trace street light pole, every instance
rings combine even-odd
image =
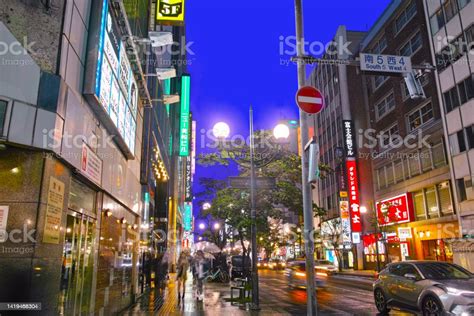
[[[308,175],[309,171],[308,160],[304,149],[309,140],[308,131],[307,114],[300,109],[299,113],[300,119],[301,147],[303,149],[302,156],[302,186],[303,202],[304,228],[306,260],[307,302],[307,315],[317,315],[317,303],[315,282],[314,259],[314,229],[311,190],[308,180]],[[305,85],[305,64],[301,57],[304,57],[304,44],[303,23],[302,0],[295,0],[295,23],[296,29],[297,51],[298,63],[297,61],[298,83],[299,89]]]
[[[254,152],[254,139],[253,116],[253,111],[252,106],[250,106],[249,113],[250,137],[250,172],[251,170],[250,179],[250,189],[251,211],[251,240],[252,262],[252,309],[256,310],[260,309],[259,306],[259,286],[257,266],[257,238],[256,215],[256,203],[255,199],[256,179],[255,175]]]

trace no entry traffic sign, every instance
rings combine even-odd
[[[302,111],[310,114],[314,114],[318,113],[323,109],[324,105],[324,99],[320,91],[314,87],[308,86],[304,86],[297,91],[296,98],[296,102]]]

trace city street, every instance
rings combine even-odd
[[[160,315],[215,314],[242,315],[306,315],[306,289],[290,289],[283,271],[261,270],[259,274],[260,278],[260,312],[247,311],[245,307],[232,306],[229,301],[230,294],[228,284],[207,283],[205,287],[206,291],[204,302],[197,302],[193,295],[193,285],[190,277],[188,281],[184,302],[178,302],[174,281],[169,283],[165,290],[156,289],[149,294],[144,296],[139,303],[123,313],[122,315],[136,315],[156,313]],[[318,310],[323,315],[376,315],[377,311],[375,307],[371,287],[371,282],[369,278],[342,275],[331,277],[324,288],[318,289]],[[413,314],[396,311],[389,314],[403,316]],[[173,280],[174,276],[169,279]]]
[[[64,316],[153,315],[412,315],[398,308],[426,315],[474,315],[474,0],[330,0],[189,1],[185,0],[0,0],[0,316],[21,313]]]

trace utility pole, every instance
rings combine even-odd
[[[252,262],[252,310],[259,310],[259,286],[257,266],[257,238],[256,215],[256,203],[255,199],[256,181],[255,171],[254,156],[254,139],[253,116],[253,111],[252,106],[250,106],[249,113],[250,139],[250,165],[251,171],[250,178],[250,189],[251,211],[251,240]]]
[[[315,282],[314,259],[314,230],[311,189],[308,179],[309,170],[308,158],[304,149],[309,140],[308,131],[307,114],[300,109],[299,111],[302,153],[302,186],[303,202],[304,224],[305,250],[306,254],[307,308],[307,315],[317,315],[317,303]],[[304,55],[303,13],[302,12],[302,0],[295,0],[295,19],[296,29],[297,51],[297,56],[298,88],[305,86],[305,62],[301,59]]]

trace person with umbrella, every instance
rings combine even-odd
[[[193,262],[196,280],[197,280],[196,298],[198,301],[202,301],[204,296],[204,292],[203,283],[208,271],[207,262],[204,252],[202,250],[198,250],[195,255]]]

